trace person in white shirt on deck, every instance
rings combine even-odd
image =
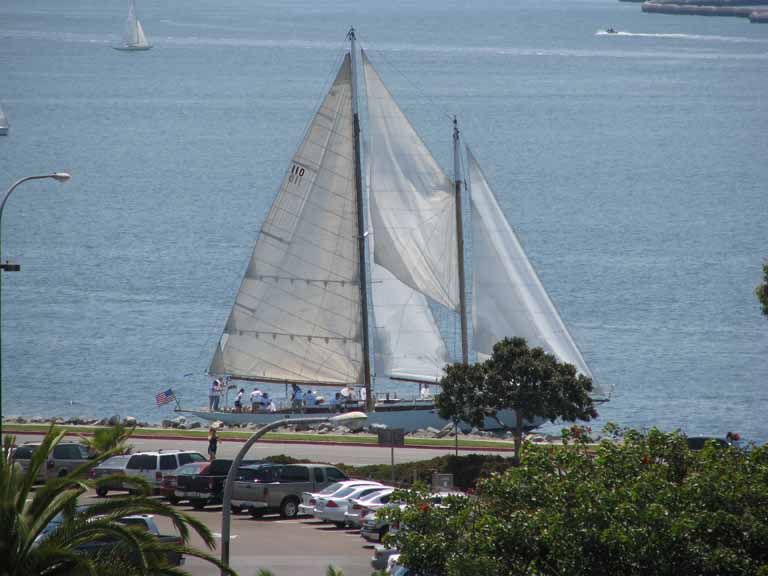
[[[260,406],[261,402],[261,398],[263,394],[261,390],[257,387],[254,387],[253,391],[250,393],[251,411],[253,412],[257,412]]]

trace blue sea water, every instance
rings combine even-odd
[[[442,164],[450,170],[451,116],[455,114],[530,256],[597,378],[615,390],[597,425],[608,420],[635,427],[681,428],[691,434],[721,434],[734,429],[748,439],[768,442],[768,324],[753,296],[768,249],[768,28],[741,19],[642,15],[638,5],[605,0],[473,1],[394,1],[260,2],[245,0],[139,2],[139,14],[155,49],[145,53],[114,52],[128,8],[123,1],[6,0],[0,4],[0,100],[11,122],[11,134],[0,138],[0,191],[22,175],[71,170],[71,183],[31,182],[19,188],[4,209],[2,256],[22,263],[21,273],[4,273],[2,288],[2,409],[4,415],[130,415],[159,422],[171,409],[154,407],[154,393],[171,386],[187,405],[203,404],[207,382],[204,374],[258,232],[292,152],[330,80],[352,23],[389,88]],[[600,34],[611,25],[622,34]]]

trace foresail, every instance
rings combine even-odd
[[[209,369],[211,373],[232,375],[236,377],[319,383],[362,383],[361,305],[360,301],[352,115],[350,59],[347,55],[329,92],[310,125],[303,141],[293,158],[262,229],[231,313]]]
[[[144,33],[143,28],[139,20],[137,18],[136,23],[136,46],[143,47],[148,46],[148,42]]]
[[[452,309],[457,309],[459,301],[455,205],[450,182],[395,102],[363,52],[368,110],[370,177],[370,205],[371,221],[375,238],[374,262],[384,267],[403,283],[417,291]]]
[[[488,183],[471,151],[467,148],[472,211],[473,301],[473,339],[479,358],[491,354],[494,343],[506,337],[524,337],[530,346],[539,346],[552,353],[560,360],[573,364],[579,372],[591,378],[592,374],[525,253],[515,233],[504,216]],[[606,395],[597,382],[593,382],[595,396]]]
[[[372,281],[373,307],[375,322],[375,366],[377,375],[391,378],[433,382],[442,378],[442,371],[448,360],[447,350],[426,298],[398,280],[384,268],[374,264],[372,271]]]

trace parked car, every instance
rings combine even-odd
[[[129,476],[138,476],[144,478],[153,488],[157,492],[164,476],[168,474],[175,475],[179,468],[187,464],[198,462],[203,462],[207,460],[202,454],[193,451],[173,450],[160,450],[132,454],[126,466],[125,473]]]
[[[389,503],[381,506],[376,510],[370,512],[362,518],[362,522],[360,534],[365,540],[376,542],[380,542],[387,533],[399,529],[398,525],[390,526],[389,521],[379,517],[378,511],[386,507],[391,507],[398,506],[402,509],[406,507],[404,503],[390,501]],[[443,491],[434,493],[429,497],[432,503],[439,506],[446,497],[453,496],[466,497],[464,493],[457,491]]]
[[[387,488],[387,487],[380,484],[372,484],[345,488],[333,495],[320,497],[317,501],[314,512],[314,516],[319,519],[330,522],[340,528],[345,527],[347,522],[345,515],[349,506],[351,499],[364,497],[370,494],[375,493]]]
[[[193,507],[199,510],[210,504],[221,504],[223,497],[223,487],[233,461],[229,459],[216,459],[203,469],[199,471],[186,474],[179,474],[176,479],[176,485],[174,496],[177,500],[189,500]],[[256,464],[262,464],[262,461],[249,460],[241,463],[241,467]]]
[[[53,448],[50,456],[36,478],[37,481],[44,481],[48,478],[65,476],[80,465],[95,457],[85,446],[72,442],[61,442]],[[18,462],[24,471],[28,470],[34,451],[42,444],[38,442],[30,442],[17,447],[12,454],[12,462]]]
[[[371,559],[371,565],[374,570],[383,571],[387,569],[389,557],[400,554],[398,548],[391,548],[381,544],[376,544],[374,547],[374,553]]]
[[[702,450],[708,442],[713,442],[718,448],[726,448],[732,445],[730,442],[725,439],[716,437],[699,436],[697,437],[687,437],[686,440],[689,449],[693,451]]]
[[[116,521],[127,526],[134,526],[141,530],[155,535],[160,542],[183,545],[183,540],[178,535],[162,535],[152,515],[139,514],[122,517]],[[90,555],[101,554],[108,550],[115,545],[115,541],[93,541],[79,545],[75,549],[78,553]],[[54,517],[35,540],[35,546],[48,537],[63,524],[63,514],[60,513]],[[178,552],[166,552],[166,559],[170,565],[177,566],[184,564],[184,559],[182,554]],[[79,506],[79,510],[85,506]]]
[[[298,515],[302,492],[315,492],[339,480],[347,480],[346,475],[335,467],[322,464],[292,464],[288,465],[258,465],[242,468],[242,479],[235,482],[231,506],[248,510],[255,518],[268,513],[278,513],[285,518],[292,518]],[[253,472],[246,472],[249,468]]]
[[[126,466],[131,457],[130,455],[118,455],[108,459],[95,468],[91,469],[90,474],[90,478],[94,480],[110,476],[126,476]],[[122,481],[115,479],[99,486],[96,490],[98,497],[106,497],[109,491],[122,490],[129,490],[128,486],[124,485]]]
[[[159,488],[159,493],[167,499],[172,505],[176,505],[186,498],[178,496],[176,493],[178,489],[178,479],[199,474],[204,474],[210,468],[211,462],[194,462],[185,465],[178,469],[175,474],[166,474],[164,475]]]
[[[389,503],[395,488],[387,488],[371,493],[364,497],[351,499],[345,515],[346,524],[356,528],[360,528],[362,524],[362,518],[369,513],[374,511],[384,505]]]
[[[319,492],[304,492],[302,495],[302,501],[299,507],[299,514],[312,515],[316,504],[319,497],[332,495],[346,487],[370,484],[378,484],[378,482],[367,480],[344,480],[329,485]]]

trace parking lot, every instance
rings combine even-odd
[[[247,514],[232,515],[230,552],[231,566],[242,576],[254,576],[259,569],[268,569],[276,576],[323,576],[329,564],[343,571],[345,576],[369,576],[373,571],[369,564],[374,548],[360,537],[357,530],[339,529],[330,524],[322,523],[310,517],[288,520],[283,520],[277,515],[256,519]],[[217,544],[216,557],[220,554],[219,548],[221,528],[221,506],[211,506],[201,511],[195,511],[190,506],[181,505],[177,508],[203,521],[215,535]],[[185,569],[195,576],[211,576],[219,573],[211,564],[194,558],[186,557]],[[174,533],[170,523],[161,518],[155,518],[163,533]],[[191,544],[201,549],[204,545],[199,538],[193,537]],[[96,500],[95,494],[91,493],[82,501]]]

